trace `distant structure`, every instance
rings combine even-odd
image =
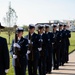
[[[50,30],[52,30],[52,24],[57,24],[57,27],[59,23],[66,24],[68,25],[68,29],[71,31],[75,31],[75,20],[61,20],[63,21],[57,20],[50,20],[49,23],[37,23],[36,26],[37,28],[40,24],[45,25],[46,24],[50,25]]]
[[[54,31],[52,29],[52,24],[57,24],[57,26],[59,22],[57,21],[49,21],[49,23],[38,23],[34,26],[36,26],[36,30],[38,30],[38,26],[41,25],[50,25],[50,31]]]
[[[74,31],[75,33],[75,20],[63,20],[63,22],[67,24],[69,26],[69,30],[72,31]]]

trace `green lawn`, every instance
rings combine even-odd
[[[71,34],[70,43],[69,52],[70,52],[75,49],[75,32],[72,32]]]
[[[71,35],[70,42],[71,44],[69,48],[69,52],[70,52],[75,49],[75,32],[72,32]],[[12,65],[12,60],[10,56],[10,69],[8,74],[6,75],[14,75],[14,73]],[[5,37],[7,40],[8,43],[8,37],[6,33],[5,32],[1,32],[3,33],[0,33],[0,36]],[[13,38],[14,38],[14,34],[12,34],[11,37],[11,43]],[[24,32],[24,37],[27,33],[29,32]],[[10,50],[10,45],[8,45],[8,46]]]

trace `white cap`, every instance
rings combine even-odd
[[[45,26],[51,26],[49,24],[45,24]]]
[[[22,31],[25,30],[21,27],[19,27],[15,29],[18,30]]]
[[[16,27],[16,31],[17,33],[22,31],[23,33],[24,29],[22,27],[18,27],[17,29]]]
[[[57,27],[57,24],[53,24],[53,27]]]
[[[29,24],[29,26],[36,26],[33,24]]]
[[[35,28],[35,25],[33,24],[29,24],[29,29]]]

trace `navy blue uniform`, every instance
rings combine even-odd
[[[38,55],[38,37],[36,33],[33,33],[32,35],[29,33],[30,34],[25,37],[32,42],[28,43],[32,46],[29,48],[27,48],[31,51],[30,52],[28,55],[28,71],[29,75],[37,75],[37,71],[38,61],[39,56]]]
[[[58,43],[59,47],[58,49],[60,50],[60,56],[59,54],[60,61],[59,59],[60,62],[59,63],[60,67],[62,65],[63,67],[64,63],[64,43],[63,38],[64,34],[63,36],[63,30],[60,31],[59,29],[59,35],[58,33],[59,41],[59,45]]]
[[[64,47],[65,54],[65,58],[64,62],[68,62],[69,60],[68,54],[69,52],[69,47],[70,43],[69,39],[71,36],[71,34],[69,30],[63,30],[63,35]]]
[[[39,51],[39,75],[46,75],[46,46],[47,42],[46,44],[47,37],[46,39],[46,34],[42,33],[43,34],[38,34],[39,36],[39,41],[38,39],[39,43],[39,48],[43,48],[41,49],[43,50]]]
[[[46,35],[46,69],[47,73],[51,73],[52,65],[52,46],[53,38],[53,34],[49,32],[47,32]]]
[[[5,38],[0,37],[0,75],[7,75],[5,73],[5,69],[9,69],[9,54],[8,50],[7,43]]]
[[[26,55],[28,47],[28,43],[27,39],[24,39],[23,36],[20,40],[19,39],[17,43],[21,46],[19,53],[20,53],[20,57],[18,58],[20,63],[20,67],[16,66],[15,63],[15,59],[13,58],[13,62],[12,60],[15,72],[15,75],[26,75],[26,63],[27,65],[26,61],[27,63]],[[12,58],[14,53],[14,46],[13,48],[14,41],[13,39],[12,45],[10,51]]]
[[[53,57],[54,69],[59,69],[59,56],[60,52],[58,44],[59,44],[59,40],[58,33],[60,32],[57,31],[55,32],[53,32]]]

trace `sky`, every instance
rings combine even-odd
[[[75,0],[4,0],[0,0],[0,23],[1,21],[4,26],[5,24],[3,18],[4,18],[6,13],[8,10],[9,2],[11,1],[11,6],[16,12],[18,17],[17,24],[18,25],[20,26],[25,25],[33,24],[45,22],[49,22],[49,20],[70,20],[75,19]]]

